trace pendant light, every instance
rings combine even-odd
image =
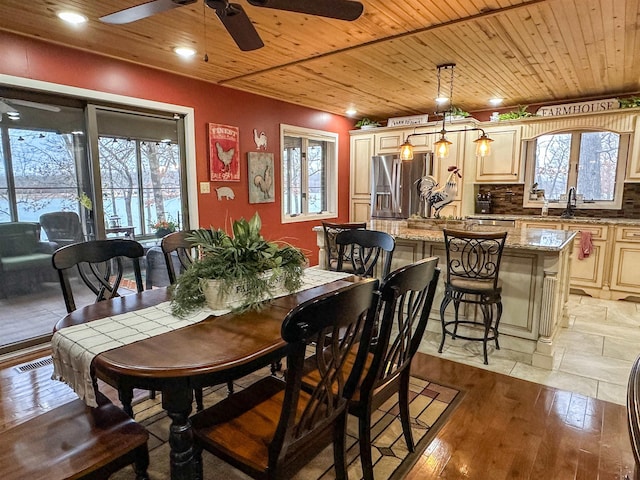
[[[493,140],[489,138],[483,129],[477,127],[452,130],[446,131],[446,118],[452,114],[453,108],[452,100],[453,94],[453,84],[455,63],[437,65],[437,83],[436,114],[440,114],[443,118],[441,131],[437,132],[413,133],[407,136],[404,142],[400,147],[400,159],[404,161],[409,161],[413,159],[413,146],[410,140],[411,136],[416,136],[436,134],[440,135],[439,139],[433,143],[433,150],[437,159],[444,159],[448,158],[452,142],[446,138],[446,134],[450,133],[472,131],[477,131],[481,132],[479,136],[474,142],[476,145],[476,155],[482,158],[490,154],[490,144]],[[443,72],[449,74],[448,83],[448,92],[444,91],[442,78]]]

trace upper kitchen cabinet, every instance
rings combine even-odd
[[[373,133],[352,135],[350,141],[350,221],[357,222],[368,221],[370,216],[371,186],[371,159],[374,154],[375,136]]]
[[[632,137],[631,151],[631,155],[629,156],[628,167],[626,172],[625,181],[634,182],[640,182],[640,116],[636,115],[633,120],[634,129],[634,133]]]
[[[396,130],[391,132],[377,133],[375,136],[375,154],[396,154],[400,152],[400,147],[405,140],[407,134],[409,133],[402,130]]]
[[[521,159],[521,125],[497,125],[484,128],[487,135],[493,140],[490,154],[482,158],[478,157],[476,161],[476,183],[519,183],[523,182]],[[466,147],[469,155],[475,156],[475,146],[473,142],[477,137],[470,134],[467,138]]]

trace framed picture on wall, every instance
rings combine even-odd
[[[225,181],[240,182],[239,146],[239,131],[238,127],[209,123],[208,128],[209,151],[210,173],[210,181]]]
[[[248,152],[248,172],[249,194],[249,203],[266,203],[275,202],[274,169],[274,154],[262,152]]]

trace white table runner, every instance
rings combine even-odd
[[[165,302],[155,306],[62,329],[54,334],[51,343],[54,368],[52,379],[66,382],[88,406],[97,406],[96,396],[90,371],[92,361],[95,356],[102,352],[161,334],[199,322],[212,315],[220,316],[231,310],[212,310],[204,307],[183,318],[174,317],[171,313],[170,302]],[[305,269],[302,279],[303,285],[296,291],[301,291],[352,276],[353,274],[323,270],[316,267]]]

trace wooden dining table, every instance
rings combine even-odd
[[[307,300],[338,289],[358,280],[354,277],[336,281],[271,300],[260,309],[209,317],[201,322],[105,351],[95,356],[91,364],[92,375],[117,389],[123,403],[130,402],[133,388],[161,391],[163,407],[171,419],[169,436],[171,480],[184,480],[196,478],[193,437],[189,417],[192,411],[193,389],[224,383],[253,372],[286,356],[286,344],[280,333],[283,320],[292,308]],[[91,305],[72,312],[57,323],[55,330],[157,305],[168,300],[169,295],[166,289],[156,289],[116,298]]]

